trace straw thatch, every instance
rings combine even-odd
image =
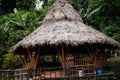
[[[87,44],[91,45],[96,44],[94,45],[99,45],[99,44],[108,48],[111,46],[111,48],[120,48],[120,44],[116,41],[102,33],[96,30],[89,26],[84,24],[80,16],[79,15],[73,8],[66,0],[56,0],[56,2],[52,5],[50,9],[46,15],[45,19],[43,20],[43,24],[34,31],[29,35],[19,42],[14,46],[10,49],[10,51],[17,54],[17,53],[24,52],[26,48],[33,48],[35,51],[35,48],[39,48],[45,45],[53,46],[51,45],[57,46],[61,44],[69,45],[74,46],[78,46],[82,45],[83,46]]]

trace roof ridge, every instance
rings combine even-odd
[[[43,23],[53,22],[58,21],[66,20],[71,21],[78,21],[83,22],[82,18],[80,16],[75,9],[71,6],[67,0],[56,0],[50,8],[45,17],[43,21]]]

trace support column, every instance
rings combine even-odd
[[[93,46],[87,47],[87,48],[91,58],[93,59],[93,62],[96,68],[102,68],[104,64],[105,64],[107,60],[107,56],[109,52],[109,51],[106,52],[103,48],[103,52],[99,51],[97,44],[96,46],[92,47]],[[101,57],[99,54],[99,53],[102,55]]]
[[[60,52],[58,49],[58,55],[59,55],[62,66],[62,68],[65,68],[66,60],[68,56],[68,50],[65,54],[65,51],[63,47],[63,45]]]
[[[97,69],[98,64],[97,66],[97,60],[98,62],[97,57],[99,52],[98,47],[98,46],[93,47],[93,46],[88,47],[87,45],[87,49],[89,53],[91,58],[92,58],[93,62],[93,63]]]
[[[26,68],[26,63],[27,63],[26,59],[24,55],[19,55],[22,63],[23,67]]]
[[[28,53],[28,57],[25,57],[25,55],[20,55],[20,57],[22,61],[23,67],[26,68],[34,68],[35,69],[37,65],[38,59],[39,54],[34,52],[30,53],[28,49],[27,51]]]

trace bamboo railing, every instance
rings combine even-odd
[[[104,78],[104,80],[108,79],[113,80],[113,78],[114,78],[113,73],[107,73],[99,75],[95,74],[94,71],[94,65],[79,65],[77,66],[73,66],[64,68],[64,69],[61,67],[47,68],[31,69],[24,69],[8,70],[0,70],[0,80],[64,80],[62,79],[69,80],[96,80],[98,77],[99,79]],[[89,73],[89,69],[85,68],[87,67],[90,66],[93,68],[93,72],[90,71]],[[85,71],[88,70],[87,72]],[[113,77],[109,77],[110,76],[111,76]],[[80,68],[81,67],[83,68]]]
[[[83,58],[81,59],[75,59],[75,60],[74,64],[77,65],[84,65],[93,64],[93,62],[91,58]]]
[[[0,80],[37,80],[50,79],[54,79],[56,80],[56,78],[58,79],[67,78],[71,78],[75,77],[80,78],[79,74],[79,70],[87,70],[82,68],[81,69],[77,67],[80,67],[80,64],[79,66],[75,66],[67,67],[63,69],[62,67],[47,68],[32,69],[23,69],[9,70],[0,70]],[[87,65],[81,65],[81,66],[85,67],[83,66],[89,66]],[[87,77],[86,75],[85,79]],[[91,66],[93,66],[92,64]],[[91,73],[93,73],[92,71]]]

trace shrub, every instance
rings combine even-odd
[[[6,54],[4,55],[3,66],[2,64],[3,69],[12,69],[21,68],[22,66],[19,56],[18,56],[11,54]]]

